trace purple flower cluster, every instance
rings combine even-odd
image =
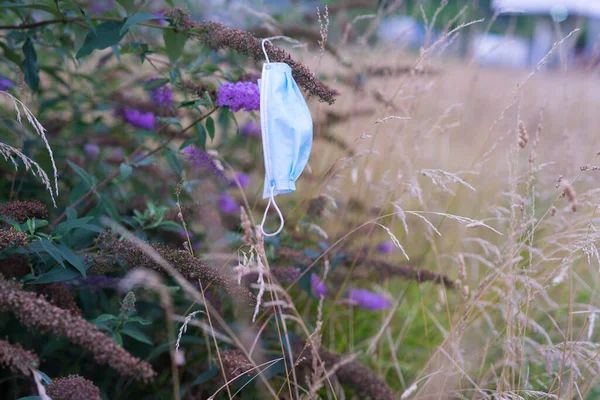
[[[116,1],[114,0],[95,0],[91,2],[89,8],[92,13],[99,14],[101,14],[109,10],[115,5]]]
[[[2,91],[6,91],[14,86],[13,82],[10,80],[6,78],[0,77],[0,90]]]
[[[218,203],[221,210],[225,213],[229,214],[237,212],[241,211],[240,210],[240,206],[228,193],[224,192],[219,196]]]
[[[241,128],[240,131],[241,135],[247,138],[250,137],[260,137],[261,135],[261,128],[259,124],[251,120],[250,120],[244,124]]]
[[[391,303],[384,297],[380,295],[367,290],[354,288],[349,291],[349,299],[358,306],[369,310],[376,311],[386,309],[390,307]]]
[[[232,111],[236,112],[242,109],[246,111],[260,110],[260,97],[258,85],[251,82],[238,82],[234,84],[229,82],[226,82],[220,86],[217,98],[217,105],[230,107]]]
[[[200,148],[193,146],[187,146],[182,152],[190,165],[197,170],[207,171],[213,173],[217,177],[225,182],[229,182],[229,180],[213,161],[208,153],[207,153]]]
[[[150,130],[154,130],[156,126],[157,122],[155,115],[151,112],[144,112],[136,109],[128,108],[124,108],[123,113],[123,117],[125,121],[133,126],[138,128]]]
[[[392,253],[395,249],[394,245],[390,240],[382,242],[376,248],[377,253],[382,254],[388,254]]]
[[[83,148],[84,152],[89,159],[94,160],[98,157],[100,150],[99,146],[97,144],[91,143],[86,143]]]
[[[231,186],[236,186],[236,183],[240,183],[238,184],[243,188],[247,187],[250,183],[250,177],[246,174],[242,172],[236,174],[234,178],[231,179]]]
[[[172,100],[173,96],[171,90],[167,84],[164,85],[154,88],[150,90],[150,96],[152,100],[157,106],[166,107],[172,107]],[[157,79],[153,78],[148,81],[151,82]]]
[[[327,289],[325,283],[321,281],[321,279],[315,274],[311,274],[311,291],[314,296],[319,298],[326,295]]]

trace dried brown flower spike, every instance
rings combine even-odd
[[[35,353],[25,349],[20,344],[10,344],[8,341],[0,340],[0,365],[5,366],[15,373],[20,373],[26,376],[29,376],[32,368],[37,368],[41,362]]]
[[[69,377],[54,379],[50,385],[48,386],[47,393],[53,400],[100,400],[101,398],[99,389],[90,381],[78,375],[70,375]]]
[[[519,136],[518,143],[521,148],[525,148],[529,141],[529,136],[523,121],[519,121],[518,127],[519,129]]]

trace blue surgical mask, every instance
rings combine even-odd
[[[279,62],[270,63],[265,48],[265,42],[270,40],[266,39],[261,42],[266,59],[262,71],[262,76],[259,81],[260,93],[260,109],[262,140],[265,169],[265,177],[263,195],[263,199],[270,199],[260,226],[262,230],[269,207],[273,204],[281,220],[280,228],[275,232],[268,234],[263,231],[264,236],[275,236],[283,229],[284,223],[283,217],[274,200],[275,196],[296,191],[296,181],[307,164],[312,146],[313,126],[310,111],[302,94],[292,76],[292,71],[289,65]]]

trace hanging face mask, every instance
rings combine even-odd
[[[302,94],[292,76],[292,71],[289,65],[279,62],[271,63],[265,49],[265,42],[272,43],[265,38],[262,42],[262,48],[267,62],[263,64],[262,76],[259,81],[260,95],[260,109],[262,140],[265,168],[265,176],[263,198],[269,200],[260,228],[265,236],[275,236],[283,229],[284,219],[274,199],[278,194],[290,193],[296,190],[295,183],[305,167],[309,157],[312,145],[313,127],[310,111]],[[275,232],[268,234],[263,228],[270,205],[273,204],[281,220],[280,228]]]

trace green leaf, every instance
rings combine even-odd
[[[40,396],[29,396],[25,397],[22,397],[16,400],[41,400]]]
[[[206,128],[208,132],[208,134],[211,139],[211,142],[214,138],[215,132],[215,124],[213,119],[211,118],[213,117],[208,117],[206,121]]]
[[[191,384],[190,387],[193,387],[204,383],[216,376],[220,369],[216,367],[212,367],[198,376]]]
[[[139,323],[142,325],[150,325],[151,323],[151,321],[145,319],[139,316],[135,316],[127,319],[126,323],[135,322]]]
[[[44,251],[45,251],[63,267],[66,267],[64,263],[64,260],[59,249],[52,243],[46,239],[41,238],[39,242]]]
[[[180,145],[179,149],[180,151],[191,145],[195,145],[197,143],[199,139],[195,137],[186,140]]]
[[[0,9],[32,9],[44,11],[52,14],[56,16],[61,17],[60,12],[56,8],[47,5],[37,4],[17,4],[10,2],[4,2],[0,4]]]
[[[37,63],[37,55],[33,44],[31,40],[27,39],[22,47],[25,58],[20,67],[24,75],[25,81],[28,85],[34,92],[38,90],[39,86],[39,69]]]
[[[128,13],[133,11],[135,7],[135,1],[133,0],[118,0],[118,2]]]
[[[145,343],[150,345],[154,345],[151,339],[144,333],[135,327],[133,326],[124,326],[119,332],[130,337],[140,342]]]
[[[115,316],[111,314],[103,314],[90,321],[90,323],[97,324],[103,323],[111,321],[118,320],[118,317]]]
[[[182,129],[183,128],[179,119],[170,117],[156,117],[156,119],[158,122],[175,125],[180,129]]]
[[[95,50],[102,50],[115,45],[123,38],[127,31],[121,32],[123,22],[109,21],[101,24],[96,27],[96,32],[90,31],[87,35],[83,44],[83,45],[77,53],[76,58],[79,59],[90,54]]]
[[[114,332],[112,335],[113,340],[119,345],[122,346],[122,337],[120,333],[118,332]]]
[[[118,181],[121,182],[125,180],[132,174],[133,170],[133,169],[130,165],[125,163],[121,163],[120,168],[120,173]]]
[[[202,149],[206,150],[206,141],[207,137],[206,130],[203,125],[197,123],[196,127],[198,140],[200,145]]]
[[[68,247],[60,243],[57,247],[59,250],[62,257],[80,272],[83,277],[86,277],[86,271],[84,263],[84,255],[77,255],[71,251]]]
[[[160,78],[147,82],[144,86],[145,90],[151,90],[155,88],[164,86],[165,84],[169,83],[170,80],[167,78]]]
[[[170,61],[174,63],[177,61],[183,52],[187,38],[183,33],[170,30],[165,30],[163,36],[164,41],[165,43],[166,51]]]
[[[65,268],[59,265],[57,265],[49,271],[43,274],[36,279],[26,283],[33,284],[41,284],[59,282],[68,281],[81,276],[80,272],[73,268],[69,266]]]
[[[139,23],[144,22],[158,18],[153,14],[145,12],[139,12],[127,18],[122,28],[120,33],[124,35],[129,27]]]
[[[84,182],[88,185],[88,189],[94,185],[94,180],[96,180],[92,177],[85,171],[81,168],[69,160],[67,160],[68,165],[74,170],[77,175],[81,177]]]

